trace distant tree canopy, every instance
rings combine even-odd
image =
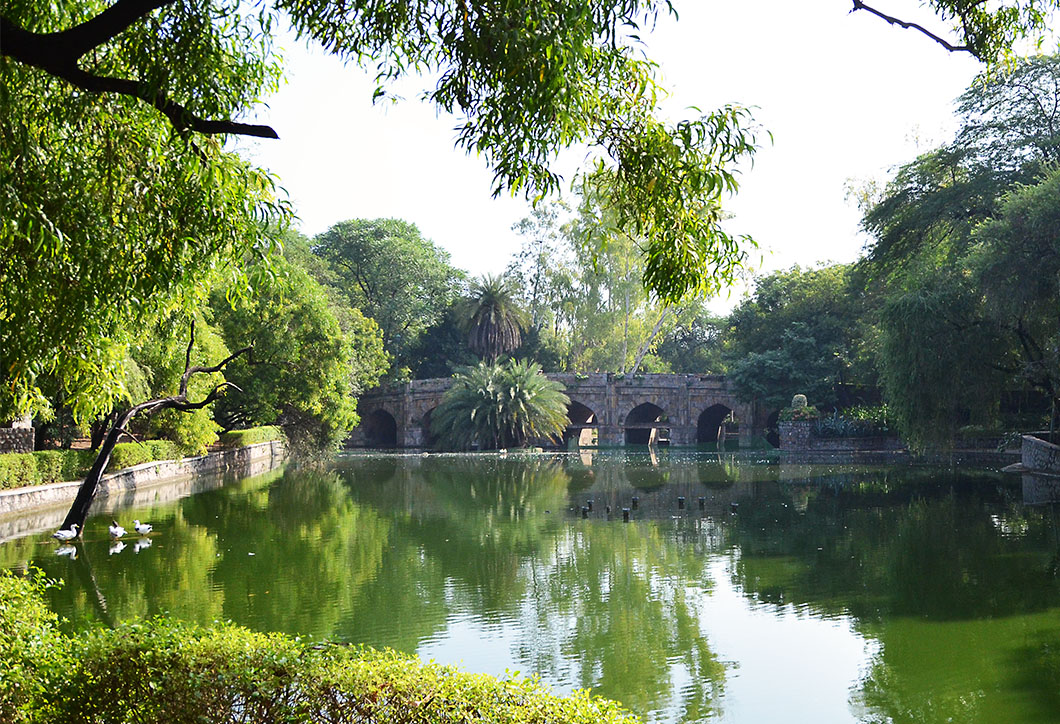
[[[871,304],[851,281],[850,268],[843,264],[804,271],[798,267],[758,279],[753,293],[733,310],[728,319],[726,356],[731,377],[742,394],[749,399],[757,398],[774,408],[784,407],[795,393],[805,393],[816,406],[823,408],[840,405],[838,386],[845,383],[875,384],[876,378],[872,355],[866,347],[870,338]]]
[[[359,309],[379,325],[385,344],[399,366],[409,364],[408,349],[421,333],[440,319],[447,307],[459,296],[465,274],[451,265],[449,254],[430,240],[423,238],[415,225],[396,219],[355,219],[338,223],[312,240],[312,251],[325,262],[320,272],[323,281],[344,297],[346,305]]]

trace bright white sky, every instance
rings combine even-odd
[[[730,102],[758,107],[755,118],[774,135],[774,143],[761,148],[737,198],[728,203],[730,233],[751,235],[760,243],[759,268],[763,271],[856,259],[866,240],[858,230],[859,213],[843,192],[848,179],[884,178],[890,169],[952,135],[952,102],[968,85],[980,66],[966,54],[950,54],[922,34],[893,27],[864,12],[849,14],[850,0],[738,0],[674,0],[681,19],[664,18],[647,40],[647,53],[661,65],[662,83],[673,93],[667,108],[674,119],[695,114],[688,106],[709,110]],[[416,223],[424,235],[449,250],[456,265],[475,274],[502,272],[521,240],[510,227],[530,210],[522,199],[490,198],[491,176],[483,160],[453,149],[455,121],[406,92],[407,100],[397,105],[371,105],[372,81],[368,74],[290,41],[285,48],[289,81],[258,117],[278,130],[282,140],[258,143],[254,160],[276,173],[293,202],[303,232],[312,236],[347,218],[397,217]],[[880,10],[943,31],[945,27],[914,0],[879,0]],[[722,310],[735,303],[737,295],[710,305]]]

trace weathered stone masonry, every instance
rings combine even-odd
[[[627,377],[604,373],[586,375],[548,374],[549,379],[562,382],[571,401],[566,439],[584,437],[584,431],[595,430],[597,443],[603,447],[645,443],[654,439],[668,439],[671,445],[683,446],[716,440],[719,428],[730,412],[736,417],[740,445],[749,445],[753,436],[764,434],[765,416],[756,404],[740,400],[723,375],[650,374]],[[430,415],[452,383],[450,378],[413,381],[405,384],[375,391],[361,397],[358,408],[362,422],[348,441],[351,446],[392,446],[415,448],[430,446]]]

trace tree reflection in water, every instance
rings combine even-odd
[[[59,557],[41,535],[0,544],[0,566],[23,567],[30,561],[67,583],[52,594],[54,607],[76,627],[163,613],[202,623],[227,618],[251,628],[392,647],[408,652],[435,651],[439,642],[456,641],[466,668],[484,669],[482,650],[496,651],[513,668],[537,672],[563,690],[581,686],[620,700],[648,719],[698,721],[720,715],[733,689],[730,670],[702,632],[719,628],[703,618],[718,585],[760,610],[847,622],[878,652],[848,700],[852,722],[1040,722],[1056,720],[1060,711],[1060,602],[1058,526],[1055,508],[1023,506],[1017,484],[989,474],[922,469],[760,465],[730,456],[683,455],[662,449],[654,459],[646,453],[540,456],[370,456],[346,458],[328,469],[306,468],[248,480],[168,504],[126,513],[157,524],[152,546],[135,555],[131,546],[111,557],[105,519],[92,520],[78,561]],[[631,523],[623,524],[620,510],[638,499]],[[596,505],[586,521],[579,512],[589,499]]]

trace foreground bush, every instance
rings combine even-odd
[[[372,721],[393,724],[432,722],[511,724],[602,724],[637,721],[615,703],[581,692],[569,697],[558,697],[533,679],[504,679],[466,673],[392,652],[334,645],[313,646],[278,634],[258,634],[229,624],[203,629],[160,619],[67,638],[56,633],[54,617],[43,608],[39,580],[0,575],[0,652],[0,721],[97,722],[218,722],[316,722],[335,724]],[[12,605],[5,603],[13,590]]]

